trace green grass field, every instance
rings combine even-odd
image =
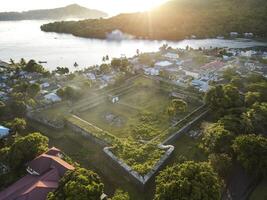
[[[149,113],[156,118],[157,118],[157,122],[152,125],[156,128],[161,132],[165,130],[171,126],[171,121],[167,113],[167,108],[171,100],[168,92],[161,88],[159,84],[155,81],[144,77],[139,77],[132,82],[133,87],[128,91],[119,95],[119,102],[114,104],[110,101],[106,100],[102,103],[94,107],[82,112],[78,113],[78,116],[88,122],[120,138],[124,138],[129,136],[130,129],[138,123],[140,116],[144,113]],[[181,113],[177,115],[176,120],[178,121],[184,117],[199,106],[188,103],[188,108],[187,112]]]
[[[124,83],[117,88],[115,87],[104,93],[95,91],[90,97],[84,97],[74,104],[70,105],[66,103],[62,103],[54,107],[43,111],[41,114],[51,119],[58,117],[66,118],[70,122],[92,134],[96,137],[105,141],[114,147],[113,153],[123,160],[136,171],[143,175],[149,172],[163,154],[165,152],[156,146],[170,134],[169,127],[173,124],[174,120],[168,116],[167,109],[171,101],[170,92],[175,91],[176,87],[170,85],[162,84],[160,82],[141,76]],[[178,121],[182,119],[198,107],[201,106],[201,102],[192,104],[194,103],[187,102],[188,108],[186,112],[177,113],[175,121]],[[181,139],[181,143],[178,148],[186,149],[188,153],[196,148],[189,149],[187,144],[191,144],[192,140]],[[119,101],[115,103],[111,103],[110,96],[119,96]],[[74,110],[75,115],[70,114],[70,110]],[[182,150],[179,154],[186,154]],[[82,155],[84,151],[77,154]]]

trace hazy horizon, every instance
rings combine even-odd
[[[16,0],[10,0],[3,3],[0,8],[0,12],[7,12],[14,11],[18,12],[39,9],[48,9],[66,6],[70,4],[78,4],[82,6],[86,7],[90,9],[97,9],[106,12],[110,15],[113,15],[125,12],[135,12],[148,10],[161,4],[168,0],[153,0],[149,1],[137,0],[100,0],[96,1],[90,0],[89,1],[85,0],[56,0],[58,1],[50,0],[43,1],[29,0],[22,0],[24,1]]]

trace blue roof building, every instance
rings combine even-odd
[[[9,135],[9,131],[11,130],[5,127],[0,125],[0,139],[1,139],[6,136]]]

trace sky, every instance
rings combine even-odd
[[[0,0],[1,4],[0,8],[0,12],[9,11],[23,11],[35,9],[42,9],[60,7],[75,3],[90,8],[94,9],[98,9],[106,12],[111,15],[113,15],[125,12],[130,12],[143,11],[148,10],[161,4],[168,0]]]

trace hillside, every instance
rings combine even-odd
[[[98,38],[105,38],[106,34],[116,29],[118,29],[126,33],[134,35],[140,38],[177,40],[185,38],[187,36],[195,35],[200,38],[213,37],[220,35],[227,35],[231,32],[234,31],[242,33],[247,32],[252,32],[260,37],[265,37],[267,33],[267,0],[189,0],[173,0],[149,12],[125,14],[121,14],[117,16],[108,19],[86,20],[75,22],[58,22],[44,25],[40,28],[44,31],[53,32],[71,33],[76,36]]]
[[[76,4],[73,4],[68,6],[59,8],[52,9],[34,10],[22,12],[4,12],[0,13],[0,21],[22,20],[34,20],[53,19],[57,19],[76,18],[92,18],[90,19],[96,18],[105,17],[108,15],[107,14],[101,11],[90,9],[80,6]]]

